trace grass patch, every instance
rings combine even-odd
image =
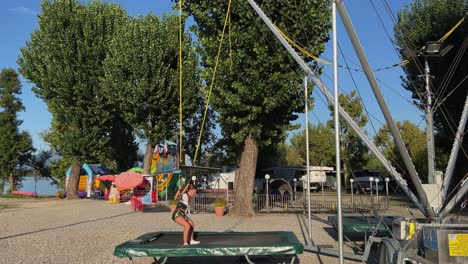
[[[0,195],[1,198],[8,198],[23,199],[29,199],[34,197],[32,197],[22,195],[6,194],[2,194],[4,195]]]
[[[8,209],[17,208],[20,206],[13,204],[0,204],[0,210],[4,209]]]

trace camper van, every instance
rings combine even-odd
[[[259,188],[264,185],[265,178],[263,177],[267,174],[269,174],[271,180],[279,179],[283,179],[289,183],[291,187],[294,187],[294,179],[296,179],[296,186],[298,190],[307,190],[307,173],[306,166],[296,166],[294,167],[274,167],[267,169],[263,170],[261,174],[256,177],[255,181],[255,185]],[[309,166],[310,184],[310,191],[317,191],[321,189],[321,187],[334,187],[332,186],[327,186],[327,183],[332,183],[335,181],[328,179],[327,181],[327,177],[331,177],[328,172],[332,172],[334,169],[333,167],[317,166]]]
[[[363,193],[372,191],[371,190],[371,184],[372,186],[372,190],[373,192],[377,191],[382,192],[384,189],[385,179],[381,176],[380,175],[380,171],[378,170],[372,170],[367,169],[363,170],[355,171],[354,174],[353,191],[355,192],[359,192]],[[373,179],[372,185],[369,179],[371,176]],[[379,183],[375,182],[375,179],[379,179]]]

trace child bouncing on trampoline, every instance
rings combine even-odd
[[[178,224],[184,228],[183,235],[183,240],[184,246],[193,245],[199,244],[201,242],[194,240],[194,224],[192,220],[187,216],[190,214],[189,201],[191,198],[195,196],[197,192],[197,188],[192,184],[188,184],[181,192],[180,190],[175,194],[174,200],[179,199],[177,206],[172,215],[172,219]]]

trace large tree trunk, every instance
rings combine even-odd
[[[16,190],[16,186],[14,178],[12,173],[10,173],[9,177],[10,191],[14,191]]]
[[[67,186],[66,191],[66,198],[69,199],[74,199],[78,198],[78,194],[77,194],[80,177],[81,166],[80,163],[77,158],[74,158],[72,162],[72,166],[71,173],[69,177]]]
[[[232,211],[233,214],[239,216],[252,216],[255,214],[253,209],[252,200],[252,196],[254,184],[254,180],[256,171],[256,166],[258,155],[258,148],[256,144],[250,134],[244,141],[244,149],[241,156],[240,166],[238,172],[235,177],[235,202]]]
[[[0,179],[0,195],[3,195],[4,191],[4,189],[5,181],[2,179]]]
[[[146,175],[150,175],[151,173],[151,166],[152,160],[153,148],[150,141],[148,140],[147,144],[146,149],[144,160],[143,174]]]

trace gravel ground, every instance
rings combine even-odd
[[[183,230],[170,219],[170,212],[151,212],[145,213],[133,212],[128,204],[109,204],[104,201],[88,200],[20,199],[10,199],[0,198],[0,263],[132,263],[127,259],[123,259],[112,256],[115,246],[149,232],[164,231],[181,231]],[[307,236],[307,216],[298,214],[267,214],[246,218],[235,217],[228,215],[221,217],[217,217],[213,214],[203,214],[199,213],[191,216],[196,225],[195,231],[292,231],[303,244]],[[335,241],[336,233],[333,229],[325,220],[330,215],[322,214],[313,215],[312,226],[312,244],[337,249],[339,244]],[[238,258],[223,259],[213,258],[180,258],[171,260],[166,263],[228,263],[244,263],[244,259]],[[304,252],[295,263],[338,263],[336,258]],[[275,259],[262,258],[256,259],[256,263],[278,263]],[[136,258],[133,263],[153,263],[151,258]],[[353,243],[348,242],[344,246],[345,252],[353,252]]]

